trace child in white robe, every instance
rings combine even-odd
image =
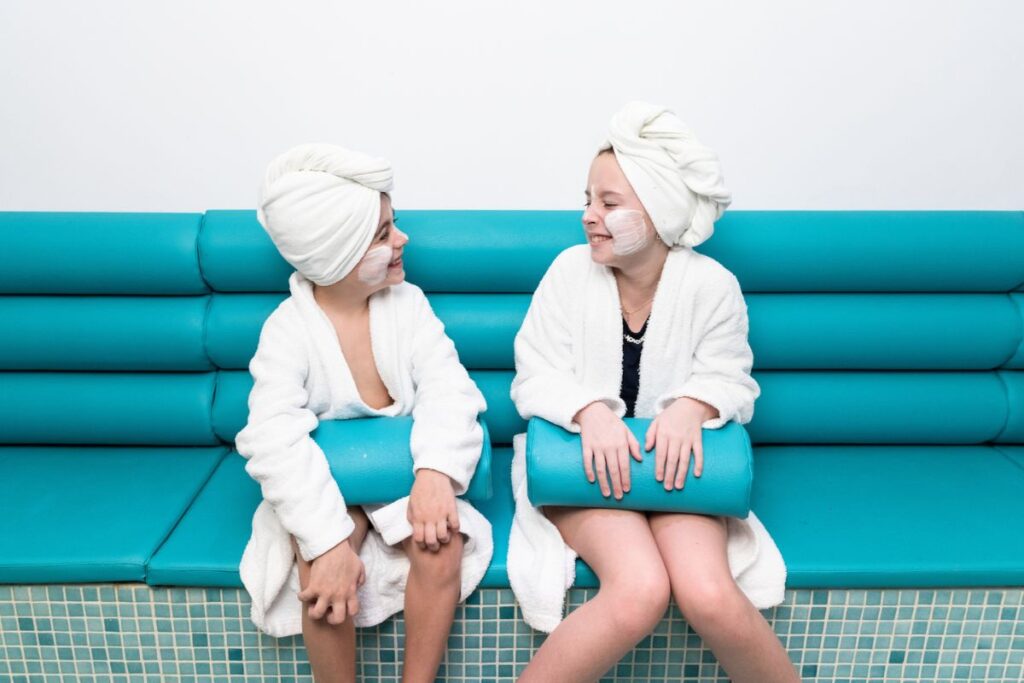
[[[355,627],[376,625],[404,607],[406,627],[405,680],[433,680],[444,653],[456,605],[474,590],[489,565],[493,549],[490,524],[476,509],[456,496],[466,491],[481,452],[483,434],[476,418],[486,405],[420,288],[404,281],[403,249],[409,238],[395,226],[390,198],[392,177],[389,163],[331,145],[301,145],[278,157],[267,169],[257,216],[286,260],[296,268],[289,281],[290,295],[265,322],[250,370],[254,379],[248,423],[235,439],[238,452],[249,459],[246,470],[260,483],[264,499],[254,515],[253,532],[242,559],[239,573],[252,599],[252,621],[273,637],[302,633],[316,681],[355,680]],[[393,504],[347,508],[323,453],[310,436],[320,420],[409,415],[414,418],[411,442],[416,483]]]

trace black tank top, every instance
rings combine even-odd
[[[623,363],[622,372],[622,380],[620,390],[620,397],[626,405],[626,417],[634,417],[635,406],[639,388],[640,360],[643,348],[643,342],[647,327],[649,321],[645,321],[643,326],[638,333],[633,333],[623,318],[622,327],[623,331],[622,350]]]

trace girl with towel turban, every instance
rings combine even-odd
[[[714,223],[730,203],[717,157],[671,111],[647,103],[631,103],[612,118],[608,141],[590,165],[583,225],[588,244],[568,248],[556,258],[539,285],[515,342],[516,371],[511,398],[525,420],[537,415],[583,437],[581,475],[618,499],[630,491],[629,458],[656,457],[656,477],[669,490],[682,488],[692,461],[694,477],[702,472],[701,428],[717,429],[729,421],[749,422],[760,389],[752,377],[746,306],[736,277],[716,261],[691,249],[711,236]],[[754,513],[746,519],[605,509],[532,507],[527,496],[523,434],[516,437],[512,476],[516,508],[509,546],[509,579],[528,624],[551,634],[522,675],[521,681],[593,681],[599,678],[659,623],[672,594],[687,621],[706,641],[733,680],[761,683],[799,680],[783,646],[759,611],[781,603],[784,595],[785,566],[776,545]],[[565,593],[572,584],[577,553],[600,578],[600,591],[562,621]],[[644,443],[637,443],[621,419],[634,416],[653,418]]]
[[[433,681],[444,652],[456,605],[476,588],[494,552],[490,524],[476,509],[456,496],[466,491],[481,452],[483,433],[476,419],[486,406],[420,288],[404,281],[403,249],[409,238],[396,227],[391,206],[392,172],[388,162],[332,145],[301,145],[281,155],[268,166],[258,201],[258,218],[285,259],[297,270],[289,278],[290,295],[265,322],[250,370],[254,379],[247,425],[236,437],[237,450],[249,460],[245,469],[260,483],[264,499],[253,517],[253,532],[240,564],[241,579],[252,599],[252,620],[272,637],[302,633],[316,681],[355,680],[355,626],[374,626],[404,608],[406,624],[404,681]],[[392,504],[347,508],[324,455],[310,435],[320,420],[413,415],[411,443],[415,481],[410,494]]]

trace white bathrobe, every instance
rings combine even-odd
[[[747,339],[748,326],[746,306],[736,277],[714,259],[680,246],[669,252],[654,301],[641,357],[636,416],[653,418],[680,396],[693,397],[716,407],[721,415],[704,423],[703,428],[716,429],[731,421],[746,423],[752,418],[754,402],[761,390],[750,374],[753,358]],[[577,245],[560,253],[541,281],[515,342],[516,373],[511,395],[522,418],[541,417],[577,434],[580,427],[571,420],[582,407],[600,399],[621,417],[626,408],[619,396],[622,372],[622,329],[620,301],[612,269],[592,262],[588,245]],[[528,625],[550,633],[563,618],[565,593],[574,581],[576,554],[564,542],[557,528],[527,500],[524,434],[515,437],[512,481],[516,504],[507,564],[510,582]],[[753,511],[745,520],[729,517],[727,551],[731,571],[741,589],[759,610],[779,604],[784,598],[786,568],[778,548]],[[579,477],[585,478],[581,456]]]
[[[419,287],[404,283],[379,291],[370,298],[370,329],[373,354],[378,372],[394,403],[378,411],[363,403],[343,355],[333,324],[314,300],[311,282],[295,272],[289,280],[291,294],[265,322],[250,370],[254,378],[247,425],[236,437],[236,449],[248,459],[247,472],[260,483],[264,499],[254,514],[252,534],[239,565],[242,581],[252,600],[252,621],[265,633],[278,637],[301,633],[301,604],[297,597],[299,577],[288,535],[294,535],[303,558],[311,561],[349,536],[355,528],[322,451],[309,436],[320,421],[375,416],[413,415],[411,443],[415,471],[427,467],[450,476],[457,495],[466,491],[480,455],[483,435],[476,417],[486,408],[483,397],[459,361],[455,348]],[[388,505],[365,507],[373,525],[359,553],[366,569],[366,583],[359,589],[360,611],[354,620],[357,626],[374,626],[402,609],[409,561],[397,543],[411,535],[406,497]],[[468,503],[457,499],[461,533],[465,535],[461,600],[477,587],[494,553],[490,522]]]

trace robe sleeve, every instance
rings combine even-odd
[[[347,538],[354,531],[354,523],[349,515],[341,492],[332,476],[324,453],[309,435],[318,426],[318,418],[308,407],[309,396],[305,386],[309,365],[306,347],[298,337],[298,332],[279,307],[263,326],[256,353],[248,366],[255,383],[248,399],[249,415],[246,427],[236,436],[236,449],[247,459],[246,472],[261,485],[263,497],[271,506],[285,529],[296,538],[302,558],[311,561]]]
[[[708,403],[718,410],[719,416],[705,421],[702,426],[708,429],[718,429],[731,420],[743,425],[752,419],[755,399],[760,395],[760,387],[750,374],[753,363],[753,353],[748,341],[748,324],[747,308],[738,282],[732,274],[721,283],[702,292],[712,311],[695,347],[691,374],[683,384],[664,394],[655,401],[655,412],[659,413],[680,397],[690,397]]]
[[[625,414],[625,406],[619,396],[605,396],[584,386],[576,377],[571,333],[569,309],[578,295],[573,293],[565,276],[567,262],[560,256],[552,265],[542,279],[535,292],[522,326],[516,336],[514,345],[516,373],[512,382],[511,396],[521,417],[527,420],[533,417],[540,417],[573,433],[580,433],[580,427],[572,419],[583,408],[596,401],[603,401],[620,417]]]
[[[420,289],[415,288],[412,352],[412,378],[414,386],[413,423],[410,445],[414,463],[414,473],[425,468],[445,473],[452,480],[456,496],[466,492],[482,452],[483,431],[478,421],[479,413],[487,409],[483,396],[460,361],[454,345]]]

